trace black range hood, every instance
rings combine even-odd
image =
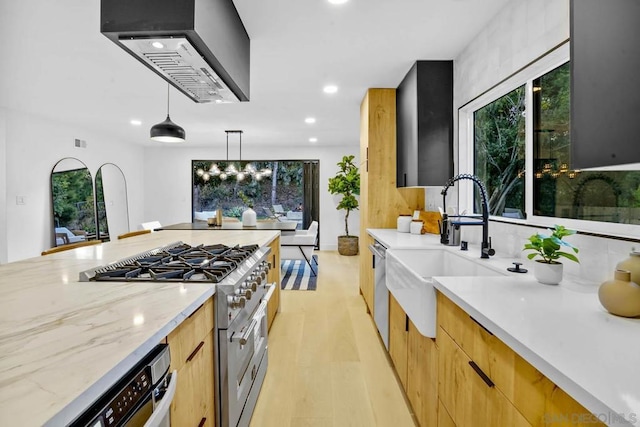
[[[101,0],[101,33],[166,80],[194,101],[200,103],[213,102],[249,101],[250,40],[232,0]]]

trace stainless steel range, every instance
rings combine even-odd
[[[207,282],[216,283],[216,313],[215,332],[217,337],[215,374],[220,426],[248,426],[267,370],[267,303],[275,288],[275,283],[267,283],[267,274],[271,266],[266,260],[271,248],[260,248],[256,245],[230,247],[222,245],[206,245],[192,246],[179,241],[108,265],[99,267],[80,273],[80,281],[131,282],[141,281],[190,283]]]

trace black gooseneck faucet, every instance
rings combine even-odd
[[[443,208],[445,212],[443,221],[447,221],[446,210],[446,197],[448,189],[457,181],[462,180],[470,180],[474,182],[479,189],[482,201],[482,211],[481,222],[458,222],[457,225],[482,225],[481,258],[488,258],[495,254],[495,250],[491,248],[491,244],[488,230],[489,210],[489,206],[486,187],[482,181],[477,176],[470,174],[459,174],[449,179],[441,192],[443,196]],[[478,218],[478,216],[469,215],[471,216],[463,216],[469,218]]]

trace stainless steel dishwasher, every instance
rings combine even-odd
[[[386,277],[385,256],[387,248],[378,241],[374,241],[374,244],[368,246],[372,254],[372,260],[374,272],[374,320],[380,335],[386,348],[389,349],[389,303],[388,290],[386,284]]]

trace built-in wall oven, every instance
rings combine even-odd
[[[372,263],[374,271],[374,320],[380,335],[386,348],[389,349],[389,304],[388,289],[386,285],[386,273],[385,260],[387,248],[381,242],[375,241],[369,248],[372,254]]]
[[[177,378],[177,372],[168,373],[171,359],[168,344],[161,344],[156,347],[133,368],[119,380],[69,426],[74,427],[170,427],[170,405],[176,390]]]

